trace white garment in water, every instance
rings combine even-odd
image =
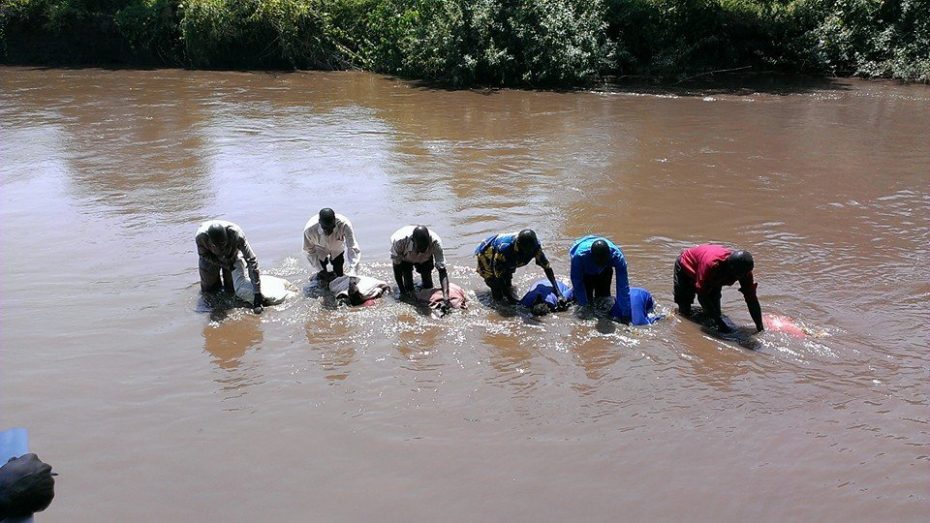
[[[386,291],[390,289],[386,282],[373,278],[365,276],[357,276],[357,284],[360,295],[366,300],[380,297]],[[337,298],[341,296],[347,297],[348,293],[350,276],[341,276],[336,278],[330,283],[329,288]]]
[[[289,281],[271,275],[260,275],[262,293],[265,305],[276,305],[281,303],[297,294],[297,288]],[[235,293],[239,299],[251,304],[254,299],[254,289],[246,270],[246,261],[240,256],[234,264],[232,273]]]

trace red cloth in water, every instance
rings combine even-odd
[[[802,338],[807,336],[804,330],[791,319],[785,316],[774,315],[770,314],[763,315],[765,328],[771,332],[780,332],[796,338]]]

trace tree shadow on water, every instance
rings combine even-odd
[[[760,72],[756,73],[724,74],[716,75],[711,74],[700,75],[675,82],[665,81],[657,81],[647,78],[619,78],[614,82],[603,85],[593,91],[605,93],[628,93],[661,96],[690,97],[705,97],[718,95],[735,96],[748,96],[759,94],[782,96],[813,93],[827,91],[851,91],[850,85],[841,78],[819,77]]]
[[[521,85],[503,86],[485,85],[457,86],[447,83],[422,79],[407,79],[392,75],[385,78],[398,82],[404,82],[421,91],[469,92],[485,96],[493,96],[509,90],[566,94],[584,92],[613,93],[630,93],[647,95],[689,97],[704,97],[716,95],[745,96],[756,94],[766,94],[783,96],[797,94],[808,94],[823,91],[847,91],[851,89],[845,78],[812,76],[768,71],[750,71],[740,69],[736,71],[723,70],[709,71],[677,79],[660,76],[640,75],[609,77],[599,82],[573,86],[543,85]]]

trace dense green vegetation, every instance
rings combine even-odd
[[[887,77],[930,82],[930,0],[339,0],[0,0],[0,60],[9,63],[166,65],[205,68],[238,68],[365,69],[456,85],[576,85],[610,77],[635,75],[679,79],[707,71],[751,66],[753,70]]]

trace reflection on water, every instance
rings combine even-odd
[[[58,521],[89,521],[103,495],[130,508],[105,520],[180,520],[196,510],[214,520],[293,520],[298,513],[347,520],[383,519],[383,498],[413,492],[430,503],[408,503],[429,519],[497,519],[518,498],[526,519],[597,519],[624,509],[631,519],[797,519],[796,506],[810,519],[916,520],[926,514],[927,411],[927,304],[930,293],[929,119],[926,87],[857,82],[694,92],[622,92],[442,91],[364,73],[288,74],[161,71],[40,70],[0,67],[0,240],[3,250],[0,410],[21,416],[75,476],[67,504],[53,505]],[[558,277],[568,278],[568,248],[576,237],[595,232],[616,240],[628,259],[631,284],[650,289],[661,311],[670,312],[672,264],[681,249],[702,241],[724,242],[753,251],[762,309],[811,326],[818,335],[799,340],[768,331],[745,340],[752,352],[672,316],[650,327],[629,329],[597,314],[564,313],[537,319],[516,308],[491,306],[471,251],[489,234],[535,227]],[[363,252],[360,273],[392,282],[388,238],[401,224],[426,223],[442,236],[451,280],[474,292],[471,308],[442,318],[388,296],[375,307],[338,308],[325,293],[310,292],[257,316],[242,308],[214,320],[196,311],[197,262],[192,235],[201,219],[219,217],[242,224],[264,271],[305,287],[310,273],[301,251],[301,231],[309,216],[328,205],[352,219]],[[90,476],[101,440],[111,448],[117,480],[100,487]],[[722,307],[736,324],[750,324],[739,292],[726,289]],[[767,493],[765,513],[731,500],[734,489]],[[516,272],[515,284],[523,291],[542,274],[533,264]],[[191,469],[217,471],[206,485]],[[151,500],[174,499],[184,514]]]
[[[619,360],[622,353],[618,348],[615,339],[590,334],[590,325],[575,326],[573,336],[576,341],[573,345],[571,350],[577,360],[583,368],[588,379],[594,381],[599,380],[605,376],[610,366]],[[591,386],[587,382],[584,386]]]
[[[213,356],[213,363],[225,372],[216,379],[225,391],[242,395],[261,378],[260,371],[256,371],[255,365],[243,365],[242,360],[247,351],[255,349],[261,346],[263,339],[260,316],[239,310],[230,315],[223,314],[214,317],[203,327],[204,350]]]
[[[307,341],[318,354],[316,362],[326,374],[325,379],[338,381],[345,380],[349,375],[350,366],[356,356],[356,350],[349,326],[343,321],[336,320],[331,322],[321,321],[320,317],[316,317],[306,323],[305,327]]]
[[[532,364],[533,350],[533,338],[527,335],[521,339],[519,335],[499,333],[486,333],[483,337],[484,346],[490,349],[489,361],[492,367],[496,370],[498,375],[494,377],[495,382],[511,384],[521,393],[533,388],[537,379],[533,372]],[[523,396],[526,394],[517,394]]]

